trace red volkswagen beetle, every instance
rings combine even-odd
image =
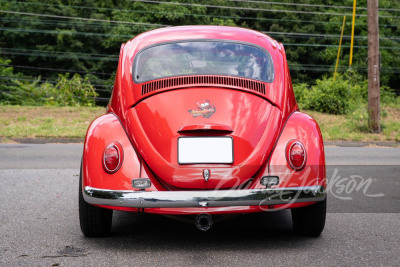
[[[291,209],[294,230],[301,235],[318,236],[324,228],[326,211],[326,192],[324,147],[319,127],[313,118],[299,111],[294,95],[284,48],[282,44],[259,32],[242,28],[215,26],[183,26],[159,29],[143,33],[121,46],[118,68],[111,98],[107,107],[107,113],[94,120],[89,127],[84,144],[79,193],[79,211],[81,230],[86,237],[106,236],[111,230],[112,214],[114,210],[170,215],[192,215],[197,228],[206,232],[212,225],[215,214],[249,213]]]

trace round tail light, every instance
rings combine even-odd
[[[119,143],[114,142],[107,146],[105,150],[104,149],[103,160],[103,166],[106,172],[111,173],[115,173],[120,167],[122,163],[123,158],[123,154],[122,147]]]
[[[286,157],[287,161],[291,168],[295,170],[299,171],[303,169],[306,163],[306,152],[304,146],[300,141],[296,140],[292,140],[287,144],[286,151]]]

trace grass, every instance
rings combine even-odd
[[[2,142],[10,142],[14,139],[23,138],[84,138],[87,128],[93,119],[105,113],[105,108],[101,107],[41,107],[19,106],[0,106],[0,138]],[[400,142],[400,109],[399,105],[392,106],[383,106],[381,110],[381,118],[382,132],[378,134],[370,133],[367,129],[368,119],[366,107],[361,107],[352,113],[347,115],[333,115],[310,111],[303,111],[315,118],[320,126],[323,137],[325,141],[337,141],[335,140],[372,142],[377,141],[391,141]]]
[[[312,111],[304,111],[316,119],[321,129],[322,134],[325,141],[335,141],[339,140],[350,141],[377,142],[387,141],[400,142],[400,108],[391,106],[381,106],[381,133],[371,133],[368,129],[368,115],[366,107],[360,107],[350,114],[346,115],[333,115]]]
[[[30,138],[84,138],[87,129],[91,121],[95,118],[105,113],[105,108],[101,107],[42,107],[20,106],[0,106],[0,137],[3,142],[7,142],[7,139]]]

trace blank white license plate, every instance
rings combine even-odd
[[[178,140],[178,164],[212,163],[233,163],[233,141],[231,137],[180,137]]]

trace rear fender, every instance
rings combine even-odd
[[[323,141],[319,126],[313,118],[306,114],[299,112],[293,112],[287,121],[283,129],[275,147],[269,159],[268,166],[264,172],[271,176],[279,176],[279,185],[276,187],[294,187],[303,186],[322,185],[326,188],[326,179],[325,158]],[[286,158],[286,146],[293,139],[300,141],[304,146],[306,153],[306,162],[305,166],[302,170],[298,171],[291,168]]]
[[[133,190],[132,185],[132,178],[140,178],[141,161],[137,155],[120,122],[114,114],[110,113],[99,117],[92,122],[88,129],[86,136],[84,145],[82,170],[83,178],[83,186],[89,186],[99,188],[117,190]],[[106,147],[113,142],[117,142],[122,146],[123,152],[123,161],[121,166],[118,171],[112,174],[105,172],[103,165],[103,154]]]

